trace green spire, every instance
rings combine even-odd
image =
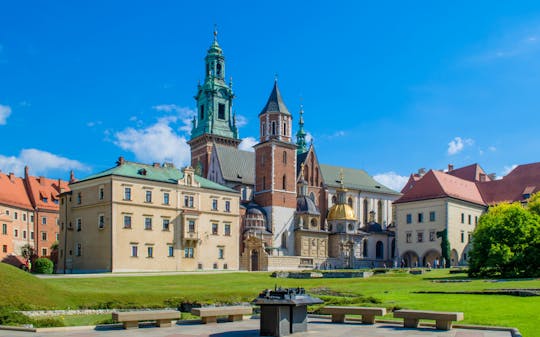
[[[303,113],[304,113],[303,106],[302,104],[300,108],[299,128],[296,134],[297,142],[296,141],[297,147],[297,152],[298,154],[305,153],[307,150],[306,142],[305,137],[306,139],[306,133],[303,128],[304,124]]]
[[[232,109],[232,101],[234,97],[234,93],[232,89],[232,79],[229,85],[225,82],[225,58],[222,50],[218,43],[217,36],[217,29],[215,28],[213,33],[214,37],[213,42],[209,49],[205,58],[205,79],[203,84],[197,86],[197,93],[195,97],[197,104],[197,115],[193,121],[193,126],[191,134],[191,140],[205,134],[213,134],[224,137],[238,139],[238,131],[233,118]]]

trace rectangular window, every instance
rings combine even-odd
[[[47,256],[47,248],[42,248],[42,256]]]
[[[184,257],[187,258],[194,258],[194,248],[190,247],[186,247],[184,250]]]
[[[417,242],[423,242],[423,232],[417,232]]]
[[[429,214],[430,222],[434,222],[436,219],[435,212],[433,211],[432,210]]]
[[[212,235],[218,235],[218,224],[216,223],[212,223]]]
[[[217,263],[213,263],[213,269],[218,269],[218,264]]]
[[[34,233],[32,230],[30,233],[30,239],[33,240],[34,240]]]
[[[42,217],[42,224],[45,225],[47,224],[47,218],[46,217]]]
[[[478,216],[475,216],[475,225],[479,224],[478,223]]]
[[[23,235],[23,239],[26,239],[27,237],[27,231],[25,230],[24,229],[22,233]]]
[[[14,229],[14,237],[18,237],[18,229]]]
[[[10,211],[8,210],[6,210],[5,213],[6,215],[10,215]]]
[[[102,187],[100,187],[98,193],[98,198],[99,200],[103,200],[104,198],[104,188]]]
[[[7,224],[2,224],[2,233],[3,235],[7,235]]]
[[[188,232],[190,233],[194,233],[195,231],[195,221],[193,220],[189,220],[188,223]]]
[[[124,200],[131,200],[131,188],[129,187],[125,187],[124,190]]]
[[[82,247],[80,243],[77,243],[76,248],[76,256],[82,256]]]
[[[148,190],[145,193],[145,202],[150,203],[152,202],[152,191]]]
[[[59,238],[59,233],[55,233],[55,240],[58,241],[59,241],[60,237]]]
[[[79,192],[77,195],[77,204],[81,204],[82,202],[82,194]]]
[[[7,253],[7,245],[3,245],[2,247],[2,251],[3,253]]]
[[[225,201],[225,212],[230,212],[230,201]]]
[[[406,222],[407,224],[411,224],[412,222],[412,215],[410,214],[406,214]]]
[[[138,255],[138,246],[134,245],[132,245],[131,248],[131,256],[133,257],[137,257]]]
[[[224,235],[229,236],[231,235],[231,225],[229,224],[225,224],[224,227]]]
[[[225,119],[225,105],[221,103],[218,103],[218,118],[221,119]]]
[[[411,243],[412,241],[412,234],[411,232],[407,232],[406,235],[406,241],[407,243]]]
[[[224,247],[218,247],[218,259],[224,259]]]
[[[30,222],[33,223],[34,221],[34,216],[32,213],[30,216]]]
[[[418,223],[422,223],[423,221],[423,213],[418,213]]]
[[[23,221],[26,221],[27,219],[27,217],[25,213],[23,213]]]
[[[471,225],[472,223],[472,215],[469,214],[468,217],[468,224]]]
[[[14,212],[14,219],[17,220],[18,218],[18,213],[16,212]]]
[[[147,256],[148,258],[152,258],[153,256],[153,248],[152,246],[148,246],[147,249]]]
[[[472,237],[472,233],[469,232],[468,235],[468,241],[470,244]]]
[[[144,229],[147,230],[152,230],[152,218],[148,217],[146,217],[145,220],[145,225]]]
[[[81,231],[82,229],[82,219],[80,218],[79,217],[76,221],[76,229],[77,231]]]
[[[194,200],[193,196],[185,196],[184,199],[184,207],[194,208]]]
[[[104,229],[105,225],[105,219],[104,215],[100,214],[98,217],[98,228],[100,229]]]
[[[132,219],[130,215],[124,215],[124,228],[131,228],[132,224]]]
[[[226,270],[228,269],[228,265],[226,263],[223,265],[223,269]]]
[[[170,197],[169,193],[165,192],[163,195],[163,203],[166,205],[168,205],[170,201],[169,199]]]
[[[46,241],[47,239],[47,232],[43,232],[41,233],[42,235],[42,241]]]
[[[434,231],[430,231],[429,236],[429,240],[431,241],[435,241],[436,239],[436,232]]]
[[[218,200],[216,199],[212,199],[212,210],[218,210]]]
[[[461,242],[464,243],[465,241],[465,235],[464,231],[461,231]]]
[[[168,219],[163,219],[162,223],[163,225],[163,229],[164,231],[168,231],[169,229],[170,220]]]
[[[465,214],[463,213],[461,213],[461,223],[464,224],[465,222]]]
[[[174,255],[174,247],[172,245],[168,245],[168,255],[169,257],[173,257]]]

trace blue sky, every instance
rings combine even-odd
[[[0,132],[4,138],[0,150],[0,170],[22,174],[23,165],[29,165],[32,174],[67,179],[72,168],[79,177],[111,167],[119,155],[142,162],[172,161],[181,166],[188,163],[189,119],[195,107],[194,95],[198,81],[204,78],[204,56],[211,43],[214,24],[218,24],[218,39],[227,59],[227,76],[232,76],[236,95],[234,109],[241,118],[240,135],[248,146],[258,135],[257,116],[270,93],[276,73],[285,102],[297,121],[299,106],[304,104],[306,129],[312,135],[320,162],[364,169],[391,187],[398,188],[406,176],[420,168],[444,169],[449,162],[457,167],[477,162],[487,171],[503,175],[514,165],[538,161],[540,142],[540,4],[533,2],[478,1],[416,2],[242,1],[158,1],[100,1],[84,2],[4,1],[0,3]]]

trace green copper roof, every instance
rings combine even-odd
[[[230,181],[240,182],[244,184],[253,185],[255,184],[255,153],[241,150],[228,146],[224,146],[217,144],[215,145],[215,150],[218,157],[222,175],[225,180]]]
[[[345,188],[353,189],[363,191],[399,195],[401,194],[383,185],[376,181],[363,170],[321,164],[320,167],[325,184],[332,187],[339,188],[340,186],[339,178],[341,170],[343,170],[343,183]]]
[[[274,83],[273,89],[265,106],[260,113],[259,116],[265,113],[274,112],[280,112],[284,114],[291,115],[284,103],[280,92],[277,83],[277,79]]]
[[[297,152],[298,154],[303,153],[307,151],[306,140],[305,141],[306,133],[303,128],[304,124],[303,113],[304,113],[303,108],[302,106],[300,110],[299,124],[299,128],[296,134],[297,140]]]
[[[124,163],[90,176],[84,178],[75,182],[77,183],[103,177],[112,175],[145,180],[175,184],[184,177],[184,173],[178,168],[168,165],[156,167],[152,165],[138,163],[125,161]],[[229,192],[238,192],[234,190],[199,176],[195,175],[195,181],[199,183],[202,188],[212,189]]]

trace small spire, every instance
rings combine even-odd
[[[342,190],[344,187],[344,178],[343,169],[340,169],[339,180]]]
[[[301,104],[299,114],[300,114],[299,121],[299,128],[296,134],[297,142],[296,141],[297,147],[297,152],[298,154],[307,152],[305,137],[306,139],[306,133],[303,127],[304,125],[303,113],[304,114],[303,104]]]
[[[229,86],[231,90],[233,87],[233,78],[231,75],[230,77]]]
[[[214,43],[218,44],[217,43],[217,37],[218,35],[217,24],[214,24],[214,29],[213,33],[214,37]]]
[[[278,73],[275,73],[274,78],[275,83],[279,82],[278,81]]]

